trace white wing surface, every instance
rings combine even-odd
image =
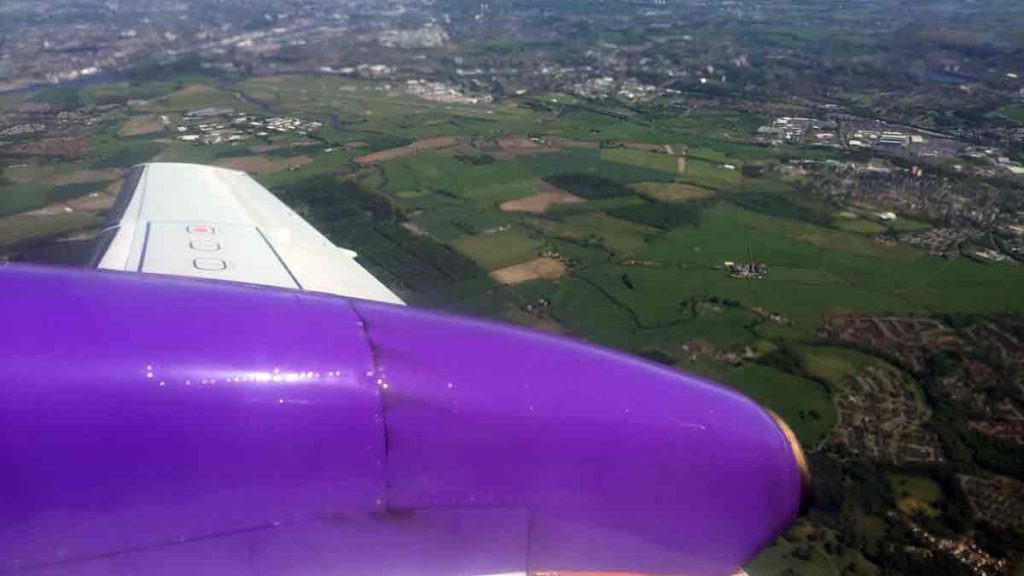
[[[99,268],[233,281],[333,294],[402,305],[398,297],[356,262],[356,253],[336,246],[277,198],[245,173],[233,170],[192,164],[151,163],[133,167],[115,204],[107,227],[100,236],[99,249],[94,264]]]

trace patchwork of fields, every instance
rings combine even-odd
[[[79,99],[88,102],[123,94],[139,99],[99,124],[74,158],[33,156],[5,172],[0,198],[0,215],[57,206],[61,216],[26,233],[25,219],[10,221],[0,239],[7,243],[92,223],[92,211],[58,208],[69,198],[108,191],[129,165],[150,159],[208,163],[248,170],[341,244],[360,252],[364,263],[413,302],[559,329],[606,345],[660,355],[664,360],[723,379],[794,420],[803,440],[818,443],[829,429],[828,389],[818,382],[752,363],[738,369],[720,361],[729,350],[770,348],[781,342],[808,342],[826,315],[853,311],[869,314],[982,313],[1024,311],[1024,277],[1016,267],[934,259],[908,247],[879,245],[870,236],[883,226],[842,211],[827,225],[792,218],[793,182],[770,175],[749,178],[740,168],[798,154],[741,143],[759,119],[742,113],[711,113],[682,117],[662,116],[655,122],[617,118],[575,104],[573,99],[515,100],[487,105],[441,105],[387,90],[375,84],[322,76],[258,77],[231,85],[200,78],[138,86],[115,84],[83,88]],[[169,130],[193,109],[221,106],[250,114],[291,115],[321,122],[323,127],[305,136],[279,134],[247,141],[201,146],[177,141]],[[762,280],[733,279],[721,269],[724,262],[751,259],[767,264],[768,272]],[[684,351],[696,341],[706,353],[692,362]],[[802,415],[813,409],[820,418],[812,422]]]

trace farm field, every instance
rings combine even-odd
[[[471,236],[465,236],[451,243],[455,249],[469,258],[486,270],[494,270],[533,259],[543,246],[543,242],[519,230],[503,230],[494,232],[488,232]]]
[[[709,370],[705,367],[697,366],[695,371],[731,385],[756,401],[778,413],[791,427],[804,447],[815,448],[824,439],[835,420],[835,411],[830,399],[828,391],[821,383],[766,366],[750,365],[745,367],[723,369],[719,368]]]
[[[847,548],[837,555],[827,553],[826,548],[838,548],[838,538],[836,533],[830,530],[817,528],[805,522],[801,522],[745,567],[750,574],[784,574],[786,570],[793,570],[798,574],[810,576],[833,576],[838,573],[848,573],[872,576],[879,573],[878,568],[871,563],[858,551]]]
[[[631,188],[640,194],[653,200],[667,202],[683,201],[710,198],[715,194],[710,190],[686,184],[676,183],[643,182],[631,185]]]
[[[1020,124],[1024,124],[1024,107],[1020,106],[1008,106],[998,110],[998,112],[1004,117]]]
[[[898,507],[907,514],[923,514],[930,517],[937,517],[941,513],[936,507],[942,497],[942,488],[933,480],[925,476],[893,473],[889,477],[892,488],[898,499]]]

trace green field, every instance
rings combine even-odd
[[[215,86],[208,82],[188,84],[171,93],[153,98],[146,104],[141,107],[141,109],[157,112],[186,112],[202,108],[215,107],[231,108],[240,111],[256,111],[257,108],[247,103],[228,90]]]
[[[826,388],[819,383],[765,366],[751,365],[724,372],[724,381],[778,414],[792,427],[802,445],[812,449],[819,444],[831,428],[835,420],[835,411]]]
[[[544,247],[544,242],[527,234],[522,231],[513,229],[509,230],[483,233],[473,236],[466,236],[452,242],[453,247],[459,252],[471,259],[485,269],[494,270],[536,258]]]
[[[805,521],[801,521],[771,546],[762,551],[756,558],[744,567],[750,575],[775,576],[794,574],[813,576],[834,576],[838,574],[854,574],[866,576],[874,576],[880,571],[859,551],[842,544],[834,531],[814,526]],[[838,553],[828,553],[825,545]]]
[[[890,229],[899,233],[924,231],[932,227],[930,224],[905,218],[898,218],[897,220],[893,221],[889,224]]]
[[[98,226],[104,222],[100,218],[89,214],[70,213],[45,216],[18,216],[5,218],[0,226],[0,248],[15,244],[57,237],[64,234]]]
[[[641,182],[630,187],[640,194],[655,200],[667,202],[674,202],[708,198],[715,196],[713,191],[691,185],[678,183]]]
[[[712,190],[731,190],[740,185],[742,176],[739,170],[732,170],[725,168],[721,165],[694,158],[690,158],[687,162],[685,171],[681,178],[684,182]]]
[[[649,227],[612,217],[602,212],[589,212],[581,214],[569,216],[557,221],[536,219],[530,222],[533,227],[549,236],[584,243],[596,243],[609,252],[622,256],[633,254],[642,249],[650,236],[657,231]]]
[[[998,112],[1004,117],[1020,124],[1024,124],[1024,106],[1005,106],[1007,107],[1000,108]]]
[[[48,203],[52,193],[52,189],[40,185],[24,184],[9,184],[0,186],[0,216],[15,214],[38,208]]]
[[[800,349],[804,369],[808,375],[837,386],[846,377],[853,374],[858,368],[878,360],[865,354],[848,349],[819,346],[807,346]]]
[[[888,478],[900,510],[910,515],[921,514],[931,517],[939,516],[940,512],[937,507],[943,495],[941,488],[933,479],[925,476],[891,473]]]
[[[677,173],[677,158],[663,153],[623,148],[611,148],[601,150],[600,157],[604,160],[670,173]]]
[[[721,274],[711,277],[701,288],[705,293],[738,299],[751,306],[760,306],[789,315],[797,327],[809,332],[819,323],[822,314],[832,309],[847,309],[870,313],[969,312],[1018,312],[1024,309],[1024,293],[1012,288],[1020,279],[1020,270],[1009,266],[986,266],[963,260],[950,261],[932,258],[919,251],[901,246],[882,247],[859,235],[757,214],[724,203],[705,211],[699,227],[674,230],[649,243],[638,253],[640,257],[681,266],[706,268],[724,261],[745,259],[749,248],[755,259],[769,263],[769,272],[765,280],[754,282],[734,281]],[[771,266],[813,272],[810,276],[771,273]]]
[[[885,230],[886,226],[873,221],[858,217],[851,218],[846,216],[841,215],[836,217],[833,221],[833,227],[845,231],[867,235],[873,235]]]

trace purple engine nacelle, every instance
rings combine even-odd
[[[806,486],[806,469],[791,433],[762,408],[732,390],[627,355],[517,328],[372,302],[244,285],[122,273],[0,264],[0,391],[0,573],[97,574],[464,575],[527,571],[587,570],[730,575],[797,517]]]

